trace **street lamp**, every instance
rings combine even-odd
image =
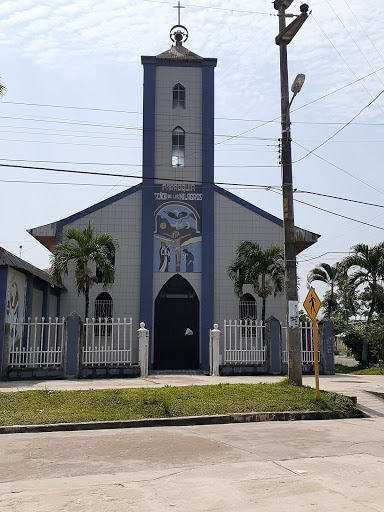
[[[307,18],[309,8],[307,4],[302,4],[300,8],[301,14],[286,27],[286,8],[290,6],[293,0],[274,0],[274,7],[279,11],[279,33],[275,40],[280,49],[280,73],[281,95],[281,123],[282,127],[281,150],[282,180],[284,227],[285,286],[287,306],[287,331],[288,376],[291,383],[302,386],[302,375],[301,346],[298,307],[297,275],[293,197],[291,144],[290,129],[290,106],[294,98],[301,88],[305,79],[305,75],[298,75],[292,85],[293,99],[289,102],[288,68],[287,59],[287,47]]]

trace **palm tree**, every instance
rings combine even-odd
[[[336,294],[336,290],[335,290],[339,276],[342,275],[338,264],[332,266],[326,263],[322,263],[310,271],[307,277],[307,283],[309,288],[314,281],[319,281],[325,283],[329,288],[325,301],[326,310],[328,318],[331,318],[332,314],[337,308]]]
[[[62,235],[61,242],[57,244],[51,256],[51,273],[53,285],[63,286],[63,277],[68,275],[68,265],[72,260],[74,267],[74,281],[79,295],[84,293],[85,299],[85,318],[88,318],[89,308],[89,294],[90,288],[98,279],[95,274],[96,269],[99,269],[102,275],[101,280],[103,284],[103,289],[106,289],[112,285],[115,279],[115,267],[110,260],[115,254],[118,249],[118,242],[113,236],[108,233],[97,234],[93,225],[92,220],[84,230],[69,229],[64,231]]]
[[[365,286],[364,295],[369,302],[369,310],[367,318],[367,327],[371,324],[374,312],[380,310],[384,302],[384,291],[383,287],[384,271],[384,242],[371,247],[365,244],[358,244],[352,248],[353,254],[343,259],[341,263],[344,268],[351,271],[349,282],[356,288],[359,286]],[[367,362],[368,358],[368,342],[365,338],[363,342],[362,362]]]
[[[264,251],[256,242],[244,241],[239,244],[236,253],[236,257],[228,269],[229,276],[234,282],[235,293],[240,298],[243,294],[243,286],[246,284],[251,284],[255,292],[262,300],[262,322],[265,326],[266,302],[267,297],[273,294],[275,296],[283,290],[284,271],[283,254],[281,247],[277,245],[272,245]]]

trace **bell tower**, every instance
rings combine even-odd
[[[143,119],[143,159],[141,288],[140,293],[140,316],[152,332],[154,323],[154,302],[160,289],[176,274],[181,274],[195,290],[200,302],[199,343],[199,367],[203,370],[209,367],[209,329],[213,326],[214,200],[214,70],[217,60],[212,58],[203,58],[186,48],[184,44],[188,39],[188,29],[180,23],[180,1],[178,5],[178,24],[170,29],[171,48],[156,56],[143,56],[141,60],[144,68]],[[154,354],[153,343],[157,342],[152,337],[150,345]]]

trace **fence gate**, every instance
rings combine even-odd
[[[84,342],[81,365],[90,368],[95,367],[118,366],[127,366],[132,365],[132,318],[128,319],[99,318],[97,319],[94,318],[90,319],[86,319],[84,326]]]
[[[40,322],[37,317],[34,320],[30,318],[25,322],[9,323],[8,348],[9,346],[8,359],[8,366],[9,370],[18,369],[62,368],[63,360],[63,350],[66,331],[66,322],[63,317],[62,320],[42,317]]]

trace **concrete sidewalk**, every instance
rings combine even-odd
[[[280,381],[285,377],[279,376],[223,377],[215,377],[203,375],[171,374],[167,375],[151,375],[147,378],[127,379],[88,379],[28,381],[8,382],[0,382],[0,392],[40,389],[61,390],[102,389],[143,388],[150,387],[199,385],[212,385],[222,383],[253,383],[266,382],[271,383]],[[340,374],[329,376],[320,376],[320,389],[335,392],[349,396],[356,396],[358,408],[367,414],[374,417],[384,417],[384,401],[368,392],[373,391],[384,393],[384,375],[367,376]],[[315,387],[315,380],[313,376],[303,376],[303,384],[308,386]]]

